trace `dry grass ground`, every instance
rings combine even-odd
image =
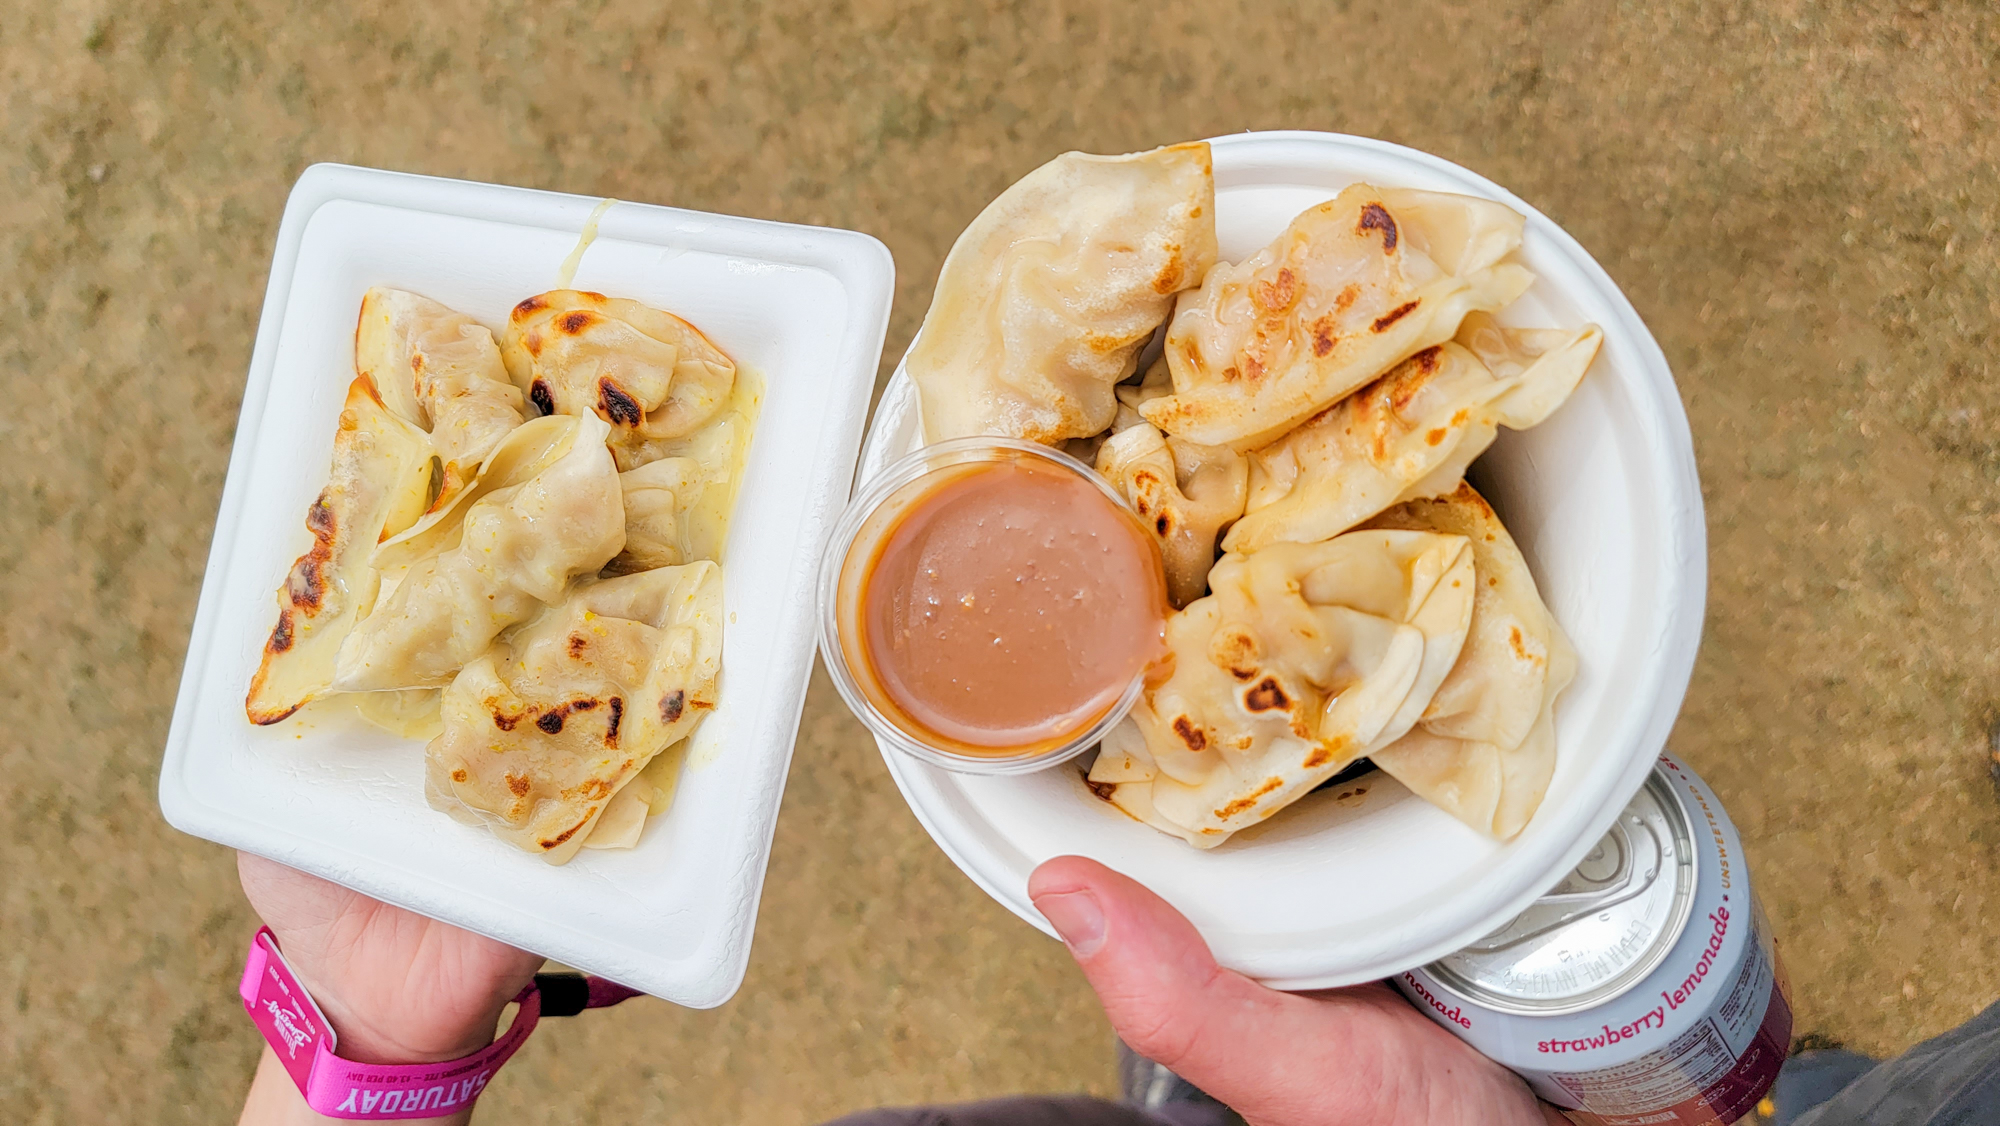
[[[1953,1025],[2000,994],[1991,930],[2000,915],[2000,814],[1985,744],[2000,715],[2000,172],[2000,17],[1981,3],[1379,2],[1112,5],[1065,2],[431,4],[0,2],[0,267],[17,293],[0,339],[0,696],[11,710],[0,758],[1,1102],[12,1122],[219,1122],[231,1116],[257,1045],[231,990],[250,920],[224,851],[174,834],[160,821],[152,794],[278,219],[289,183],[308,162],[332,160],[859,228],[887,241],[901,270],[889,362],[909,341],[950,238],[1004,184],[1065,148],[1112,152],[1247,128],[1320,127],[1384,137],[1439,153],[1506,183],[1573,231],[1629,292],[1677,369],[1706,483],[1713,577],[1704,650],[1674,745],[1717,785],[1742,827],[1796,985],[1802,1027],[1883,1053]],[[823,679],[809,702],[745,990],[714,1013],[634,1003],[539,1035],[488,1098],[495,1121],[803,1123],[869,1103],[1109,1086],[1108,1033],[1062,951],[989,902],[929,844]]]

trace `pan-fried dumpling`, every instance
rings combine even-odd
[[[1215,560],[1217,535],[1244,511],[1249,475],[1245,458],[1226,447],[1204,446],[1165,436],[1139,416],[1135,408],[1154,387],[1152,372],[1140,387],[1118,387],[1120,405],[1112,434],[1096,450],[1096,467],[1130,502],[1161,545],[1171,601],[1178,609],[1206,594],[1208,573]],[[1154,364],[1160,375],[1158,391],[1164,394],[1164,364]]]
[[[453,497],[436,499],[415,523],[395,535],[386,537],[372,555],[374,566],[388,573],[430,557],[458,542],[464,526],[464,518],[470,507],[493,492],[527,481],[544,470],[570,450],[577,431],[575,423],[565,415],[532,419],[516,428],[488,456],[479,474]]]
[[[554,863],[565,863],[583,843],[606,806],[655,756],[691,731],[714,708],[723,632],[721,567],[704,561],[578,585],[568,598],[469,663],[443,694],[444,731],[426,749],[426,790],[430,805]]]
[[[1470,197],[1357,184],[1298,216],[1272,244],[1237,266],[1222,265],[1210,272],[1199,290],[1181,296],[1165,342],[1175,393],[1144,405],[1147,420],[1183,439],[1249,451],[1276,439],[1409,356],[1452,338],[1467,312],[1498,310],[1526,290],[1534,278],[1523,266],[1500,261],[1520,245],[1524,218],[1503,205]]]
[[[1470,825],[1503,840],[1513,837],[1527,824],[1545,794],[1555,766],[1553,702],[1574,676],[1576,664],[1570,645],[1542,601],[1521,552],[1486,501],[1464,483],[1442,498],[1412,501],[1380,515],[1369,527],[1432,531],[1464,536],[1471,542],[1478,579],[1470,631],[1459,658],[1434,695],[1417,727],[1398,741],[1371,754],[1374,762],[1418,794]]]
[[[446,684],[465,663],[482,653],[502,630],[529,617],[543,604],[560,602],[571,579],[597,571],[623,548],[625,532],[621,493],[613,461],[604,444],[610,427],[590,413],[552,424],[568,433],[554,444],[555,457],[526,480],[494,489],[468,506],[461,526],[438,553],[416,563],[388,597],[348,637],[341,650],[334,685],[341,692],[432,687]]]
[[[1131,715],[1148,763],[1130,753],[1101,756],[1089,777],[1094,791],[1148,824],[1169,825],[1196,847],[1211,847],[1289,804],[1356,759],[1400,738],[1417,722],[1464,645],[1474,599],[1474,563],[1465,537],[1418,531],[1357,531],[1317,545],[1278,544],[1249,555],[1226,554],[1209,573],[1213,593],[1169,618],[1166,640],[1175,657],[1171,672]]]
[[[1031,172],[996,198],[960,235],[942,266],[934,299],[904,366],[920,391],[926,439],[931,442],[982,434],[1009,436],[1048,444],[1097,434],[1110,426],[1116,410],[1113,386],[1134,372],[1139,351],[1172,308],[1173,294],[1197,284],[1216,259],[1213,182],[1208,144],[1197,142],[1113,157],[1068,153]]]
[[[278,594],[279,614],[245,702],[249,720],[264,725],[281,721],[331,684],[339,648],[355,622],[371,610],[380,579],[369,559],[381,534],[408,525],[422,512],[428,499],[432,450],[425,433],[389,410],[366,375],[351,382],[338,423],[329,480],[309,509],[305,523],[313,538],[312,547],[295,562]]]
[[[523,421],[522,394],[508,379],[491,332],[472,319],[430,299],[405,291],[375,286],[364,295],[355,338],[357,372],[370,376],[381,390],[386,403],[402,417],[427,429],[444,472],[435,504],[446,503],[473,478],[488,455]]]
[[[699,500],[705,484],[699,464],[689,457],[659,459],[619,475],[626,522],[626,547],[605,568],[611,574],[627,574],[690,562],[694,557],[688,543],[687,518],[690,510]]]
[[[501,354],[510,377],[545,415],[593,412],[612,425],[610,444],[621,471],[643,465],[646,441],[684,437],[714,417],[727,401],[736,378],[736,364],[690,323],[635,301],[575,290],[556,290],[523,300],[512,310]]]
[[[622,849],[636,846],[649,819],[663,814],[671,807],[689,740],[684,738],[657,755],[612,797],[585,838],[583,847],[590,849]]]
[[[652,439],[633,449],[639,466],[621,473],[627,513],[628,548],[608,568],[614,574],[705,559],[722,562],[734,503],[742,478],[753,427],[754,403],[737,402],[688,436],[672,439]],[[668,558],[667,545],[673,545],[677,558]]]
[[[1521,430],[1541,423],[1573,390],[1596,354],[1602,334],[1594,325],[1578,330],[1522,330],[1501,328],[1485,313],[1468,315],[1455,341],[1428,348],[1250,457],[1249,513],[1232,528],[1224,544],[1228,550],[1249,551],[1279,540],[1310,542],[1327,539],[1400,502],[1449,493],[1462,480],[1466,467],[1493,442],[1500,425]]]

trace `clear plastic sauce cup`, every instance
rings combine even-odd
[[[1060,763],[1095,745],[1137,702],[1148,675],[1165,660],[1166,586],[1158,544],[1123,497],[1089,467],[1058,450],[1012,439],[982,436],[929,445],[892,464],[863,488],[834,528],[820,572],[821,645],[836,687],[882,743],[925,762],[969,774],[1016,774]]]

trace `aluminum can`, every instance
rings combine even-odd
[[[1521,1075],[1536,1093],[1585,1126],[1726,1126],[1749,1113],[1772,1085],[1787,1054],[1792,1020],[1788,991],[1766,921],[1753,895],[1738,836],[1715,794],[1685,765],[1666,754],[1613,827],[1575,870],[1508,924],[1458,953],[1394,978],[1396,986],[1426,1015],[1491,1058]]]

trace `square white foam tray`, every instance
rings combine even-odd
[[[375,284],[410,289],[475,317],[499,334],[514,303],[552,288],[597,198],[321,164],[300,176],[284,214],[159,785],[163,814],[180,830],[294,866],[403,907],[497,938],[684,1005],[710,1008],[730,998],[746,971],[759,895],[814,655],[814,573],[824,536],[847,498],[890,311],[895,266],[885,246],[864,234],[621,202],[610,206],[576,272],[573,286],[639,300],[687,318],[765,386],[725,554],[724,665],[717,708],[693,738],[672,810],[651,822],[634,850],[586,851],[557,868],[427,807],[422,789],[423,744],[310,709],[267,729],[249,724],[242,703],[276,612],[274,592],[309,539],[302,519],[327,476],[335,424],[353,371],[353,334],[362,293]]]

